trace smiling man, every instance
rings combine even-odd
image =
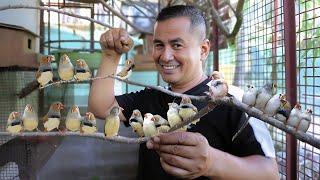
[[[174,179],[178,178],[191,179],[279,179],[272,140],[264,124],[258,121],[252,121],[235,141],[231,141],[232,136],[245,119],[245,114],[231,106],[220,105],[202,118],[200,122],[188,129],[188,132],[177,132],[161,134],[153,138],[146,144],[140,144],[139,157],[138,179]],[[169,85],[172,91],[192,95],[203,95],[208,89],[207,83],[211,80],[204,73],[202,66],[208,55],[210,48],[210,44],[205,33],[206,27],[204,18],[199,10],[191,6],[174,6],[161,10],[154,25],[153,55],[154,61],[161,76]],[[115,105],[119,105],[125,109],[121,114],[121,119],[126,123],[134,109],[139,109],[143,114],[147,113],[158,114],[165,118],[168,110],[168,104],[174,101],[178,103],[182,100],[151,89],[114,97],[114,79],[105,79],[92,82],[89,100],[89,108],[97,117],[104,118],[107,111]],[[103,76],[115,73],[121,54],[131,49],[132,42],[127,33],[122,29],[112,29],[101,35],[100,43],[103,51],[103,58],[100,65],[97,76]],[[207,104],[199,102],[193,102],[199,110]]]

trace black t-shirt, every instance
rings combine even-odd
[[[201,118],[201,121],[187,130],[191,132],[198,132],[205,136],[211,146],[218,149],[240,157],[257,154],[264,155],[263,151],[260,144],[257,140],[250,125],[249,124],[234,142],[231,141],[232,137],[245,119],[245,115],[239,110],[233,107],[225,105],[220,105]],[[165,118],[167,117],[168,103],[175,102],[179,104],[182,98],[173,97],[162,92],[151,89],[145,89],[138,92],[121,95],[116,97],[116,99],[119,105],[124,108],[123,113],[127,119],[129,119],[134,109],[139,109],[143,115],[146,113],[158,114]],[[152,180],[175,179],[173,176],[167,174],[162,168],[160,163],[159,156],[155,151],[147,149],[145,143],[140,145],[139,154],[139,158],[138,179]],[[184,93],[190,95],[204,95],[204,92],[208,91],[208,87],[206,84],[211,80],[207,79],[200,84]],[[207,105],[205,104],[207,103],[194,101],[192,102],[199,110]],[[204,176],[197,179],[207,179]]]

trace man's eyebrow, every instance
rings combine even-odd
[[[179,42],[184,42],[184,40],[180,38],[174,38],[176,39],[169,40],[170,45],[171,44]],[[164,42],[158,39],[154,39],[153,42],[154,43],[162,43]]]
[[[180,38],[176,38],[169,41],[171,43],[184,42],[184,40]]]
[[[161,40],[155,39],[154,38],[153,43],[163,43]]]

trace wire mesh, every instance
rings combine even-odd
[[[283,9],[283,0],[277,0],[273,1],[269,0],[251,0],[246,2],[244,10],[243,24],[238,36],[237,40],[234,46],[219,51],[220,70],[224,72],[228,81],[236,85],[244,88],[248,83],[260,88],[266,81],[276,81],[278,88],[278,92],[285,92],[285,88],[292,88],[290,87],[285,87],[285,69],[284,38],[283,12],[291,9]],[[298,102],[302,105],[302,109],[311,108],[313,111],[313,118],[308,133],[320,138],[320,122],[319,118],[320,112],[320,95],[320,87],[318,84],[320,76],[320,38],[320,1],[316,0],[301,0],[296,2],[297,50],[297,78]],[[298,179],[319,179],[320,150],[305,143],[299,141],[298,147]],[[285,144],[286,140],[285,133],[269,125],[269,129],[275,144],[276,155],[282,180],[286,177],[286,148]]]
[[[219,68],[225,75],[228,82],[245,89],[247,84],[253,84],[256,88],[260,88],[267,82],[276,82],[277,86],[277,93],[281,93],[285,92],[285,74],[284,63],[283,10],[282,1],[278,0],[273,1],[271,0],[250,0],[246,2],[243,13],[243,23],[237,38],[236,42],[227,49],[223,49],[219,51]],[[268,126],[273,139],[281,178],[285,178],[286,174],[286,148],[285,143],[286,139],[285,134],[280,130],[272,126]]]
[[[28,82],[33,81],[35,76],[33,71],[11,71],[9,67],[9,69],[0,72],[0,81],[1,85],[0,94],[0,131],[2,132],[6,131],[6,127],[7,121],[9,114],[13,111],[17,111],[22,114],[27,103],[32,105],[37,112],[38,110],[38,93],[39,92],[35,91],[28,95],[26,98],[20,99],[16,95]],[[4,137],[0,137],[0,152],[1,156],[0,161],[0,179],[30,179],[32,175],[32,171],[28,170],[31,164],[31,151],[34,147],[32,143],[16,138]]]
[[[308,130],[308,133],[318,138],[320,137],[320,95],[319,97],[320,87],[318,83],[320,80],[320,29],[320,1],[316,0],[301,0],[297,2],[296,14],[297,32],[297,68],[298,80],[297,78],[298,90],[298,102],[301,104],[303,112],[306,108],[310,108],[313,110],[313,114],[311,124]],[[298,157],[298,175],[299,179],[319,179],[320,165],[319,167],[320,159],[320,150],[298,140],[298,148],[299,152]]]

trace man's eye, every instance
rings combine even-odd
[[[183,46],[179,44],[173,44],[173,48],[178,49],[176,48],[181,48]]]
[[[164,46],[161,44],[154,44],[155,49],[156,48],[160,48]]]

